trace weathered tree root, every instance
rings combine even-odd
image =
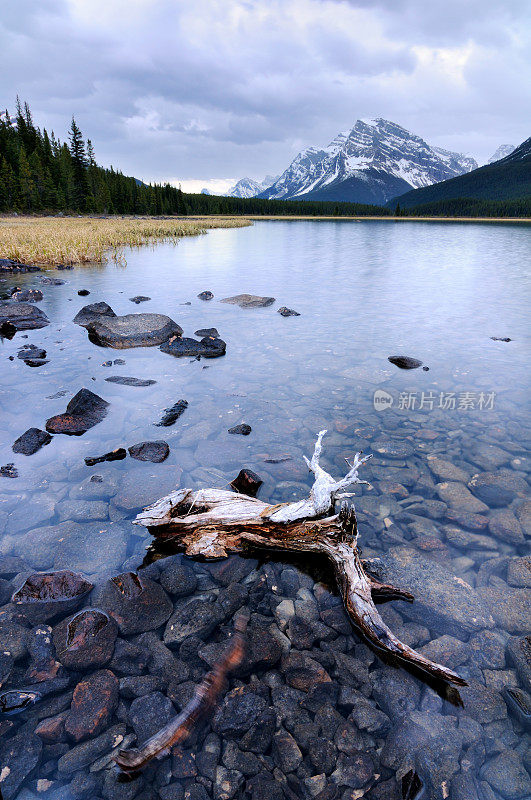
[[[227,675],[241,664],[245,654],[245,634],[249,616],[242,612],[237,615],[234,624],[234,633],[225,654],[197,687],[191,700],[178,715],[159,731],[146,741],[140,749],[121,750],[113,757],[116,763],[125,773],[133,773],[143,769],[153,758],[165,756],[172,747],[185,741],[193,731],[198,721],[208,713],[215,705],[222,689]]]
[[[385,624],[373,602],[373,598],[414,600],[410,593],[393,586],[381,583],[366,573],[357,548],[357,526],[354,508],[343,505],[339,514],[333,514],[335,501],[351,496],[344,491],[349,484],[360,483],[357,471],[366,459],[356,455],[346,476],[336,482],[318,463],[325,431],[320,431],[311,461],[304,459],[316,477],[308,498],[301,501],[271,506],[257,499],[218,489],[178,490],[152,504],[136,517],[135,523],[151,528],[159,528],[154,535],[179,541],[188,556],[219,558],[242,551],[251,546],[275,551],[321,553],[331,562],[344,603],[353,625],[372,647],[384,656],[391,656],[438,679],[461,686],[467,685],[465,681],[451,670],[426,658],[399,640]]]

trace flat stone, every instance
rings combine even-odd
[[[0,328],[6,324],[11,325],[16,331],[42,328],[48,325],[49,321],[45,313],[37,307],[29,303],[6,301],[0,301]]]
[[[471,660],[482,668],[501,670],[505,668],[505,655],[507,636],[498,631],[487,630],[476,633],[468,642]]]
[[[89,737],[94,737],[101,733],[109,724],[118,704],[118,680],[110,670],[99,670],[78,683],[74,691],[70,712],[65,721],[65,732],[74,742],[78,742]]]
[[[5,800],[14,800],[21,786],[28,776],[33,772],[40,762],[42,750],[42,742],[40,738],[24,730],[0,745],[0,793]]]
[[[58,659],[67,668],[76,670],[103,667],[111,660],[118,633],[117,623],[105,612],[95,608],[84,609],[76,614],[60,622],[53,630],[53,640]]]
[[[155,463],[163,462],[168,456],[170,451],[169,445],[165,441],[159,440],[160,441],[142,442],[132,445],[127,449],[131,457],[140,461],[149,461]]]
[[[412,455],[414,451],[413,445],[407,441],[395,439],[382,439],[377,440],[371,444],[371,449],[375,452],[388,458],[395,459],[405,459]]]
[[[466,550],[497,550],[498,546],[496,542],[492,537],[474,533],[460,529],[454,526],[446,525],[443,528],[447,541],[454,546]]]
[[[155,346],[167,341],[173,336],[181,337],[183,331],[181,327],[169,317],[162,314],[142,313],[119,316],[102,316],[86,325],[90,340],[99,345],[120,349],[139,347]]]
[[[140,304],[141,302],[145,302],[151,300],[151,298],[147,296],[138,295],[128,299],[132,302],[136,304]]]
[[[72,612],[92,589],[94,585],[86,580],[83,575],[67,570],[59,570],[54,572],[34,573],[25,579],[21,587],[15,591],[11,600],[32,624],[38,624],[52,619],[61,614],[64,615]]]
[[[490,533],[498,539],[516,545],[523,544],[525,540],[522,529],[515,515],[506,507],[501,509],[497,509],[491,513],[488,524]]]
[[[111,376],[104,379],[106,380],[104,381],[121,385],[136,387],[145,387],[150,386],[156,384],[156,381],[152,379],[142,379],[133,377],[123,376]]]
[[[27,456],[32,455],[38,451],[41,447],[50,443],[53,437],[48,433],[37,428],[33,427],[26,431],[16,440],[12,446],[13,452],[23,454]]]
[[[95,592],[95,605],[109,614],[117,622],[121,635],[129,635],[141,633],[158,628],[167,621],[173,610],[173,606],[168,596],[159,584],[141,575],[131,572],[120,574],[109,580]]]
[[[252,430],[251,426],[247,424],[243,423],[228,429],[228,433],[231,434],[242,435],[246,436],[250,434]]]
[[[445,515],[446,519],[462,527],[475,532],[484,530],[487,526],[489,521],[488,517],[481,515],[450,508],[447,508]]]
[[[427,658],[437,663],[441,663],[453,669],[463,664],[468,660],[470,654],[468,645],[449,635],[445,635],[437,639],[431,641],[426,645],[419,649],[419,652]]]
[[[489,761],[482,767],[481,775],[490,785],[496,791],[508,800],[520,800],[531,795],[531,779],[518,752],[512,750],[505,750],[493,759]]]
[[[529,620],[531,616],[531,593],[525,589],[515,589],[508,586],[503,588],[499,586],[480,586],[476,590],[499,627],[511,633],[527,633],[529,629]]]
[[[36,346],[31,343],[20,348],[17,354],[17,358],[23,360],[27,365],[32,367],[41,366],[47,363],[46,357],[47,353],[45,349]]]
[[[82,522],[98,520],[104,520],[108,518],[108,503],[102,500],[64,500],[56,505],[56,511],[59,521],[69,520],[77,522]]]
[[[188,406],[188,401],[181,399],[172,406],[164,410],[163,418],[157,423],[154,424],[159,427],[167,427],[173,425],[178,418],[182,415]]]
[[[50,433],[63,433],[69,435],[81,435],[104,419],[107,414],[109,403],[86,388],[82,388],[69,402],[65,413],[54,416],[46,421],[46,430]]]
[[[468,485],[471,490],[478,498],[491,507],[500,507],[509,505],[512,501],[518,497],[524,498],[528,495],[529,488],[525,479],[516,474],[504,473],[499,472],[495,473],[484,472],[473,476]]]
[[[380,579],[411,591],[416,599],[410,604],[401,604],[400,612],[406,617],[429,627],[442,634],[446,633],[466,637],[479,630],[494,627],[494,621],[490,615],[488,605],[475,589],[434,561],[407,546],[392,547],[381,559],[381,568],[377,570]]]
[[[427,459],[428,465],[431,471],[442,481],[455,481],[465,483],[469,480],[469,474],[462,469],[449,462],[434,456],[428,456]]]
[[[443,482],[436,485],[436,491],[441,500],[451,507],[461,512],[474,513],[484,513],[489,510],[488,506],[483,502],[472,494],[463,483],[457,482]]]
[[[74,323],[86,328],[89,324],[102,318],[103,317],[116,317],[116,314],[108,304],[104,302],[100,302],[84,306],[76,315],[73,320]]]
[[[275,301],[275,297],[259,296],[248,294],[242,294],[222,299],[220,302],[239,305],[242,308],[266,307],[272,305]]]
[[[177,357],[189,356],[191,357],[214,358],[224,355],[226,351],[226,343],[221,339],[208,336],[203,337],[201,340],[197,340],[185,337],[175,336],[162,344],[159,349],[165,353]]]
[[[406,369],[408,370],[417,368],[421,366],[423,362],[417,359],[411,357],[405,356],[388,356],[388,361],[401,369]]]
[[[43,294],[41,290],[37,289],[27,288],[29,289],[20,289],[11,295],[11,299],[17,302],[26,302],[30,303],[39,302],[43,300]]]
[[[511,455],[501,448],[496,445],[490,444],[480,441],[472,441],[467,460],[470,460],[486,471],[494,470],[509,462]]]
[[[281,314],[283,317],[300,316],[300,313],[294,310],[284,306],[277,310],[277,313]]]
[[[164,473],[154,469],[153,473],[149,474],[145,467],[139,467],[135,469],[130,469],[120,480],[116,494],[113,501],[118,508],[130,511],[143,508],[173,490],[179,488],[182,471],[181,467],[172,467],[165,464]]]
[[[102,755],[107,753],[117,747],[123,742],[126,731],[126,727],[123,723],[113,727],[96,737],[80,744],[72,748],[66,753],[60,757],[57,763],[57,768],[60,776],[65,776],[70,775],[91,764]]]

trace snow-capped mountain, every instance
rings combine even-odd
[[[487,164],[493,163],[511,154],[516,148],[516,146],[512,144],[501,144],[492,155],[487,162]]]
[[[267,189],[278,180],[279,176],[272,176],[268,175],[260,182],[254,180],[250,178],[242,178],[228,191],[226,196],[246,198],[254,197]]]
[[[326,148],[310,147],[298,154],[284,173],[267,189],[261,192],[260,197],[280,199],[301,198],[311,200],[329,200],[384,204],[390,199],[411,189],[425,186],[454,177],[477,168],[477,162],[471,157],[429,146],[422,138],[411,133],[395,123],[380,118],[372,120],[358,120],[351,130],[337,135]]]

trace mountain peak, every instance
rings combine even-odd
[[[496,150],[487,161],[487,165],[495,162],[510,155],[516,149],[516,145],[510,144],[501,144]]]

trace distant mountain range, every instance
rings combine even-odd
[[[242,179],[229,191],[229,196],[281,199],[330,200],[385,205],[388,200],[413,188],[422,187],[457,176],[477,168],[477,162],[471,157],[428,145],[422,138],[411,133],[395,123],[380,118],[372,120],[358,120],[351,130],[341,133],[325,148],[310,147],[299,153],[278,179],[265,178],[261,184],[250,179]]]
[[[403,210],[421,205],[430,204],[461,198],[500,201],[517,200],[531,197],[531,136],[505,157],[463,175],[429,186],[410,191],[393,199],[389,206],[394,207],[398,203]]]
[[[510,144],[501,144],[496,150],[486,163],[489,164],[493,163],[509,155],[516,149],[516,145]]]

